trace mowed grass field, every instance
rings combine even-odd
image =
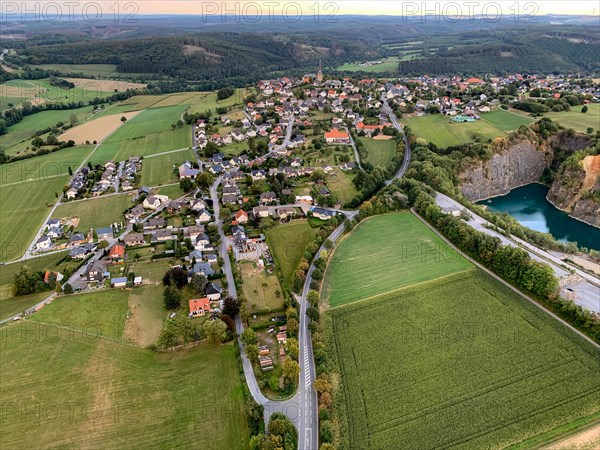
[[[134,346],[120,339],[127,314],[128,291],[110,291],[59,298],[32,317],[36,320],[14,323],[5,328],[0,348],[2,356],[0,394],[6,405],[15,405],[15,410],[6,413],[0,443],[3,448],[75,447],[80,448],[185,448],[192,447],[218,449],[247,448],[249,437],[245,417],[241,382],[234,347],[230,345],[215,346],[204,343],[191,349],[166,353],[159,353]],[[45,416],[22,416],[19,408],[35,409],[36,405],[43,411],[53,411],[52,421]],[[23,329],[29,332],[33,339],[22,339]]]
[[[397,72],[400,59],[397,57],[388,57],[388,58],[381,59],[382,63],[369,66],[361,66],[357,63],[347,63],[343,65],[338,67],[337,70],[356,72],[359,71],[376,73],[391,72]]]
[[[106,140],[106,143],[117,142],[140,138],[147,135],[159,133],[165,131],[171,130],[171,125],[178,121],[185,108],[179,105],[160,108],[150,109],[146,109],[127,122]]]
[[[269,231],[267,235],[272,253],[282,274],[283,280],[288,286],[292,286],[294,274],[298,264],[304,255],[305,249],[308,244],[313,241],[315,234],[307,220],[293,220],[289,224],[279,225]]]
[[[179,181],[178,175],[173,172],[173,166],[176,165],[178,166],[187,160],[194,161],[194,156],[191,150],[186,150],[150,157],[144,158],[141,175],[141,184],[148,186],[156,186],[163,184],[173,183]]]
[[[433,279],[472,268],[471,264],[454,251],[410,213],[404,212],[373,217],[364,221],[347,237],[338,245],[326,271],[323,287],[323,298],[332,307],[350,303],[417,283]]]
[[[393,158],[396,152],[396,143],[393,139],[387,140],[376,140],[369,138],[359,138],[366,148],[368,153],[368,157],[367,161],[376,166],[386,168]]]
[[[29,144],[33,139],[33,135],[36,131],[55,126],[60,122],[69,123],[69,119],[73,114],[80,121],[92,115],[92,106],[68,110],[63,110],[43,111],[26,117],[18,123],[9,127],[6,134],[0,138],[0,148],[5,150],[8,155],[13,155],[17,153],[19,149],[12,149],[17,144],[25,141]]]
[[[482,120],[483,120],[502,131],[506,132],[518,129],[521,125],[528,125],[534,122],[535,118],[518,115],[507,111],[501,110],[492,111],[492,112],[481,115]]]
[[[34,271],[42,271],[49,270],[61,272],[68,266],[76,267],[76,263],[63,261],[67,253],[66,251],[58,253],[34,258],[20,263],[8,264],[0,267],[0,320],[10,317],[15,314],[22,312],[34,305],[52,293],[51,291],[47,291],[24,296],[14,297],[12,293],[12,284],[14,280],[14,275],[24,266],[28,266]]]
[[[239,263],[239,267],[243,282],[242,289],[251,312],[260,312],[267,307],[271,311],[283,308],[284,300],[281,287],[276,275],[268,275],[263,268],[257,268],[254,262],[247,261]],[[279,291],[279,296],[275,293]]]
[[[130,156],[147,156],[166,151],[187,148],[191,146],[191,132],[188,126],[159,133],[149,135],[142,138],[117,142],[104,143],[96,150],[91,159],[92,163],[102,164],[109,160],[118,161],[125,160]]]
[[[66,73],[81,73],[90,76],[111,76],[118,75],[117,66],[113,64],[44,64],[34,66],[34,67],[47,70],[54,70]]]
[[[550,118],[553,121],[566,128],[572,128],[577,131],[585,133],[589,127],[593,128],[597,132],[600,128],[600,104],[596,103],[594,104],[588,104],[588,113],[582,113],[581,110],[582,106],[575,106],[571,107],[571,111],[553,112],[546,113],[542,116]],[[528,113],[522,111],[514,110],[516,114],[526,117]],[[535,120],[539,120],[541,118],[535,118]]]
[[[51,85],[47,79],[33,80],[10,80],[0,86],[0,97],[2,100],[0,106],[3,110],[9,107],[8,102],[13,103],[15,106],[27,101],[35,101],[47,103],[64,103],[77,102],[81,101],[86,102],[90,101],[97,97],[101,98],[110,96],[115,93],[101,87],[101,85],[91,80],[87,83],[82,84],[71,89],[65,89]]]
[[[417,448],[496,449],[505,448],[599,411],[600,374],[600,350],[564,327],[560,323],[478,269],[415,285],[367,301],[332,309],[327,314],[333,364],[340,390],[335,402],[342,437],[346,442],[345,448]]]
[[[0,260],[5,261],[15,259],[23,255],[50,211],[51,207],[56,200],[55,193],[60,193],[64,185],[68,182],[69,176],[65,175],[36,181],[20,183],[9,186],[0,187],[0,203],[1,207],[0,222]]]
[[[217,107],[230,107],[238,104],[242,104],[246,96],[248,96],[253,90],[246,88],[238,88],[233,95],[226,99],[218,100],[216,91],[214,92],[204,92],[202,96],[196,98],[189,111],[191,113],[204,112],[211,110],[214,114]]]
[[[157,343],[160,335],[163,324],[169,313],[164,308],[163,294],[164,290],[162,283],[158,285],[145,285],[131,291],[128,298],[128,306],[129,318],[126,322],[123,334],[126,341],[134,343],[141,347],[147,347]],[[157,263],[137,263],[136,268],[145,265],[155,266]],[[159,271],[154,271],[158,275]]]
[[[125,194],[102,196],[79,201],[75,201],[63,204],[57,207],[53,214],[52,218],[56,218],[79,217],[79,223],[76,230],[83,232],[87,232],[90,228],[107,227],[114,223],[119,223],[124,222],[123,211],[132,205],[132,196]]]
[[[121,290],[114,289],[62,297],[57,299],[31,316],[28,320],[45,324],[60,326],[70,326],[75,330],[86,332],[95,337],[104,337],[118,342],[123,340],[123,331],[127,315],[129,290]]]
[[[441,147],[446,147],[471,142],[476,138],[486,141],[501,136],[505,136],[508,131],[516,129],[521,125],[531,124],[531,119],[527,117],[521,117],[506,111],[495,111],[490,113],[481,115],[481,120],[468,123],[460,123],[452,122],[452,118],[438,114],[432,115],[410,117],[406,116],[401,119],[402,123],[410,128],[417,137],[421,137]]]
[[[64,175],[68,175],[68,170],[70,166],[74,173],[81,163],[90,153],[94,147],[83,145],[64,149],[41,156],[22,160],[0,166],[0,189],[10,189],[10,186],[2,187],[3,185],[24,182],[30,182],[27,180],[37,180]]]

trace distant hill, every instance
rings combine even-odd
[[[534,25],[506,20],[495,23],[479,20],[450,23],[394,17],[373,17],[341,16],[333,23],[316,23],[306,18],[295,23],[278,20],[261,22],[257,25],[243,22],[198,23],[202,19],[189,17],[142,17],[137,24],[117,25],[79,23],[62,28],[54,24],[43,24],[35,28],[28,24],[6,24],[7,35],[27,37],[23,39],[0,39],[2,48],[14,48],[18,55],[7,57],[7,61],[22,67],[44,64],[113,64],[124,77],[153,80],[168,80],[179,88],[187,84],[209,89],[228,84],[241,86],[265,77],[314,71],[321,59],[326,71],[344,64],[398,56],[398,68],[388,74],[436,74],[459,73],[472,74],[514,72],[575,72],[600,73],[598,54],[600,39],[598,28],[587,18],[543,16]]]

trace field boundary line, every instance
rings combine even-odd
[[[471,268],[448,274],[428,280],[423,281],[404,286],[378,294],[363,298],[355,301],[349,302],[335,306],[329,306],[329,310],[337,309],[352,305],[358,304],[367,301],[371,301],[383,296],[389,295],[408,288],[414,288],[423,285],[431,283],[440,281],[444,279],[456,276],[462,274],[466,274],[470,272],[474,272],[476,268],[472,266]]]
[[[595,348],[600,349],[600,345],[592,339],[584,334],[568,323],[541,305],[536,301],[516,288],[496,274],[469,256],[459,249],[415,211],[412,207],[411,212],[421,221],[456,251],[469,261],[516,293],[553,318],[585,340],[592,344]]]
[[[143,157],[143,159],[149,159],[151,158],[169,154],[186,151],[191,149],[188,147],[185,148],[175,149],[149,155]]]

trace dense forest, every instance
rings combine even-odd
[[[7,63],[27,69],[27,76],[33,78],[42,74],[35,67],[41,64],[114,64],[122,77],[162,83],[161,89],[170,90],[167,83],[174,83],[176,90],[187,84],[203,89],[216,89],[228,85],[239,86],[284,73],[295,75],[314,71],[321,59],[326,71],[334,72],[342,63],[367,61],[385,57],[403,57],[409,49],[411,56],[400,61],[397,69],[389,74],[446,74],[453,73],[476,74],[518,72],[531,73],[571,72],[578,71],[592,73],[600,71],[600,60],[596,57],[600,36],[597,27],[539,24],[525,28],[511,23],[489,24],[478,22],[451,27],[446,24],[408,23],[390,18],[364,18],[359,22],[350,17],[332,25],[303,23],[304,31],[298,23],[286,32],[273,25],[278,31],[268,31],[269,27],[240,31],[248,27],[219,26],[219,30],[235,29],[235,32],[205,30],[188,32],[186,27],[173,26],[170,36],[160,27],[152,37],[140,26],[126,32],[107,33],[109,37],[100,39],[90,32],[72,35],[60,30],[31,35],[28,39],[8,42],[0,41],[5,48],[14,48],[17,53],[6,56]],[[57,77],[75,74],[51,73]],[[3,72],[3,80],[12,77]]]

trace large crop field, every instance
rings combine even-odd
[[[140,112],[134,111],[119,114],[105,115],[97,117],[93,121],[88,121],[70,129],[58,137],[62,141],[67,141],[72,140],[77,144],[101,142],[124,125],[122,118],[130,120]]]
[[[126,194],[121,194],[117,195],[111,195],[70,202],[61,205],[54,210],[53,218],[79,217],[79,223],[76,229],[82,232],[87,232],[91,228],[105,227],[109,226],[113,223],[120,223],[124,221],[123,214],[124,210],[132,205],[131,196]]]
[[[5,406],[10,405],[11,410],[5,409],[0,440],[2,448],[174,448],[192,447],[218,449],[247,448],[249,438],[245,417],[241,382],[234,348],[230,345],[218,346],[203,344],[187,350],[165,353],[143,349],[122,340],[127,313],[129,291],[109,291],[59,298],[33,316],[33,320],[12,324],[2,330],[3,338],[0,343],[2,358],[0,395]],[[39,411],[39,414],[22,415],[21,411]],[[24,333],[32,339],[23,339]]]
[[[315,233],[306,220],[295,220],[287,224],[277,226],[268,232],[268,239],[275,259],[283,276],[283,280],[288,286],[292,285],[294,274],[298,264],[303,256],[307,245],[314,239]]]
[[[178,182],[180,178],[173,171],[173,166],[182,164],[186,160],[194,161],[194,157],[191,150],[184,150],[182,151],[174,152],[156,156],[145,158],[143,164],[141,178],[142,185],[151,186],[155,186],[163,184]]]
[[[386,168],[393,158],[396,152],[396,143],[393,139],[387,140],[376,140],[368,138],[360,138],[367,150],[368,156],[367,161],[371,163],[374,166],[378,166]]]
[[[410,285],[470,269],[473,266],[454,251],[410,213],[397,213],[373,217],[363,222],[346,238],[342,241],[336,250],[326,272],[323,288],[324,299],[333,307],[374,296]]]
[[[0,260],[5,261],[20,257],[28,247],[50,210],[56,199],[55,195],[61,192],[69,177],[65,175],[36,181],[19,183],[10,186],[0,187],[0,203],[2,210],[0,217]]]
[[[501,449],[600,411],[600,350],[562,326],[557,321],[478,269],[469,271],[415,285],[367,301],[329,310],[328,330],[335,370],[339,375],[340,392],[335,401],[344,449],[362,449],[413,448]]]
[[[417,117],[410,117],[406,116],[401,119],[402,123],[410,128],[417,137],[421,137],[441,147],[446,147],[471,142],[477,138],[485,141],[506,135],[506,132],[516,129],[520,126],[531,123],[530,117],[521,117],[506,111],[496,111],[481,115],[482,119],[475,122],[461,123],[452,122],[451,118],[437,114]]]

